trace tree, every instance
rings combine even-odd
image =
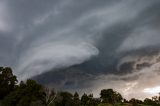
[[[147,97],[144,101],[144,104],[149,105],[155,105],[156,103],[152,100],[148,98]]]
[[[45,105],[46,106],[48,106],[53,103],[56,97],[56,93],[55,93],[54,89],[44,88],[44,91],[42,100]]]
[[[12,69],[8,67],[2,68],[4,67],[0,67],[0,101],[2,99],[7,95],[14,90],[18,81],[17,80],[16,76],[14,74],[13,76]]]
[[[30,106],[32,103],[32,105],[36,103],[41,103],[43,104],[40,105],[46,106],[43,103],[44,102],[41,102],[41,98],[43,97],[43,89],[42,85],[41,85],[37,83],[35,82],[37,81],[31,80],[30,79],[25,82],[27,83],[21,82],[20,84],[15,90],[5,97],[3,101],[2,102],[3,105],[6,106]]]
[[[103,103],[109,103],[114,105],[115,104],[119,102],[122,102],[122,98],[123,99],[121,95],[121,94],[115,91],[112,90],[114,89],[103,89],[102,91],[101,89],[100,98],[101,98]]]
[[[84,93],[81,98],[81,106],[98,106],[98,105],[100,102],[100,100],[96,98],[93,97],[93,94],[90,94],[88,95]]]
[[[88,97],[87,106],[98,106],[99,102],[100,103],[98,99],[93,98],[93,94],[89,94]]]
[[[157,102],[159,101],[159,97],[157,96],[153,96],[152,99],[152,101]]]
[[[82,106],[86,106],[89,99],[89,96],[88,98],[87,94],[84,93],[81,98],[81,104]]]
[[[73,97],[74,105],[75,106],[80,106],[80,102],[81,104],[80,100],[79,95],[76,91]]]
[[[59,92],[56,97],[55,101],[55,105],[58,106],[74,106],[73,97],[73,95],[71,93],[67,92]]]
[[[144,103],[140,100],[133,98],[130,100],[129,99],[129,103],[130,103],[134,106],[138,106],[138,104],[142,104]]]

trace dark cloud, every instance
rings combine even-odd
[[[158,83],[153,83],[153,81],[158,79],[155,73],[159,72],[155,68],[159,62],[159,46],[160,42],[159,30],[160,26],[159,22],[160,14],[160,0],[140,0],[129,1],[123,0],[66,0],[16,0],[12,1],[6,0],[0,0],[0,65],[7,65],[13,67],[15,74],[17,74],[19,79],[24,79],[33,77],[38,81],[49,86],[55,86],[60,89],[75,90],[92,92],[96,93],[100,89],[104,87],[111,87],[116,88],[119,86],[119,90],[123,89],[123,86],[118,84],[121,83],[125,85],[127,94],[123,94],[127,97],[132,94],[137,95],[130,91],[135,87],[137,91],[142,93],[143,89],[152,86],[158,86]],[[145,81],[147,76],[154,77],[150,79],[151,82],[147,85],[136,87]],[[108,82],[107,86],[103,86],[106,82],[107,80]],[[149,71],[150,68],[153,72]]]

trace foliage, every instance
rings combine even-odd
[[[121,100],[123,99],[120,93],[117,92],[112,89],[105,89],[101,90],[100,96],[101,94],[100,98],[101,98],[103,103],[106,103],[115,104],[123,101]]]
[[[53,89],[45,88],[44,87],[44,91],[42,99],[41,99],[45,105],[46,106],[48,106],[53,103],[56,97],[56,94],[54,90]]]
[[[81,102],[79,96],[79,95],[76,91],[73,97],[73,102],[74,106],[80,106]]]
[[[43,88],[40,84],[37,84],[34,80],[30,80],[30,79],[25,82],[27,83],[21,82],[20,84],[15,90],[5,97],[2,103],[3,105],[8,106],[28,106],[32,104],[34,104],[34,102],[40,101],[42,97],[43,91],[42,87]]]
[[[4,67],[0,67],[0,101],[2,99],[11,92],[15,89],[17,83],[17,79],[15,75],[13,75],[12,70],[12,69],[8,67],[2,68]]]
[[[76,91],[73,95],[69,92],[63,91],[59,92],[55,92],[55,91],[56,90],[47,88],[37,83],[36,81],[29,79],[24,82],[22,80],[18,85],[17,82],[18,82],[16,76],[12,74],[12,69],[8,67],[0,67],[0,106],[160,106],[160,94],[157,96],[152,97],[152,99],[147,98],[143,101],[133,98],[129,100],[124,99],[121,95],[121,94],[117,92],[112,89],[105,89],[101,90],[100,94],[100,98],[94,98],[93,94],[87,94],[85,93],[80,97],[78,93]]]
[[[82,97],[81,98],[81,104],[82,106],[86,106],[89,99],[89,96],[88,98],[87,94],[84,93]]]
[[[59,92],[57,95],[56,100],[55,98],[55,102],[56,106],[74,106],[73,101],[72,97],[73,99],[73,95],[71,93],[67,92]]]

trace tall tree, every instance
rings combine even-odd
[[[86,106],[89,99],[89,96],[88,98],[87,94],[84,93],[81,98],[81,104],[82,106]]]
[[[20,84],[16,89],[4,98],[3,103],[4,106],[28,106],[32,105],[33,106],[33,104],[42,103],[41,105],[45,106],[41,100],[41,99],[43,96],[43,87],[39,84],[34,81],[35,80],[30,80],[30,79],[25,82],[27,83],[21,82]]]
[[[119,102],[122,102],[122,98],[123,99],[120,93],[117,92],[112,89],[103,89],[102,91],[101,89],[100,97],[102,100],[102,102],[107,103],[113,104],[113,105]]]
[[[16,76],[14,74],[13,76],[12,69],[8,67],[0,67],[0,101],[2,99],[12,91],[14,90],[18,81],[17,80]]]
[[[73,97],[73,95],[71,93],[67,92],[59,92],[56,97],[55,101],[55,105],[58,106],[74,106]]]
[[[48,105],[53,104],[54,101],[56,97],[56,93],[55,93],[54,89],[51,89],[44,87],[44,91],[42,100],[45,105],[46,106],[50,106]]]
[[[76,91],[73,97],[74,105],[75,106],[80,106],[80,102],[81,104],[80,100],[79,95]]]

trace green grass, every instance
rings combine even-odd
[[[131,105],[133,104],[126,103],[122,104],[118,104],[114,106],[133,106]],[[97,106],[113,106],[112,104],[108,104],[102,103],[104,104],[100,104]],[[137,106],[151,106],[149,105],[144,105],[140,104]]]
[[[100,106],[112,106],[114,105],[108,104],[103,104],[105,103],[97,105]]]

